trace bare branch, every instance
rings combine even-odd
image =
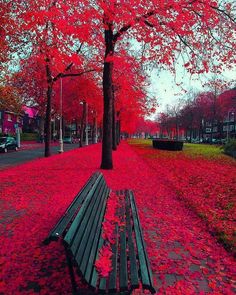
[[[57,79],[60,77],[62,78],[65,77],[71,77],[80,76],[86,73],[98,71],[97,69],[92,69],[84,71],[83,71],[79,73],[71,73],[65,74],[61,73],[59,77]],[[55,78],[52,80],[55,81],[57,80],[54,80]]]
[[[215,10],[216,10],[221,13],[223,14],[233,22],[236,23],[236,19],[234,18],[228,13],[224,10],[216,6],[212,6],[212,4],[210,7]]]
[[[143,22],[148,26],[152,28],[155,27],[153,24],[146,20]]]
[[[215,37],[210,29],[208,31],[212,38],[223,47],[230,50],[234,50],[233,46],[231,47],[225,44],[225,42],[223,43]]]
[[[177,34],[178,37],[183,44],[190,49],[191,52],[194,53],[194,51],[190,45],[185,41],[181,35]],[[173,29],[172,29],[173,31],[175,30]]]

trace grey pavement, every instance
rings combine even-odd
[[[38,148],[37,147],[32,149],[20,149],[17,151],[10,151],[7,153],[0,153],[0,170],[4,169],[8,167],[13,166],[20,164],[39,158],[43,158],[44,156],[44,146]],[[76,144],[64,144],[64,150],[65,152],[71,150],[78,148],[79,148],[79,143],[74,143]],[[58,154],[59,147],[59,143],[58,146],[51,146],[51,154],[53,155]]]

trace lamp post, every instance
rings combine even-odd
[[[97,143],[98,142],[97,129],[97,114],[95,109],[94,116],[95,120],[94,118],[95,122],[94,121],[95,125],[94,127],[96,129],[94,130],[95,132],[94,143]]]
[[[85,144],[87,147],[88,143],[88,104],[89,103],[85,102],[86,113],[85,120],[86,121],[85,124]]]
[[[61,153],[65,152],[64,151],[63,147],[62,126],[62,109],[63,111],[62,106],[62,79],[60,76],[60,129],[59,138],[60,148],[58,152]]]
[[[97,133],[97,119],[96,110],[94,111],[95,110],[91,110],[91,114],[93,115],[93,126],[92,139],[92,143],[95,143],[93,144],[97,143],[97,139],[98,141],[97,136],[98,138]]]
[[[229,139],[229,125],[230,117],[230,113],[234,115],[234,111],[233,110],[229,110],[228,112],[227,125],[227,134],[226,139],[227,137],[227,143]]]

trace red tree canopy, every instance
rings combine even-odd
[[[228,112],[229,111],[236,111],[236,88],[235,88],[228,90],[223,92],[223,93],[219,95],[218,99],[222,114],[226,115]]]

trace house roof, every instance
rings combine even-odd
[[[32,107],[23,106],[22,108],[25,113],[30,117],[28,118],[35,118],[37,116],[38,112],[38,110],[36,108]]]

